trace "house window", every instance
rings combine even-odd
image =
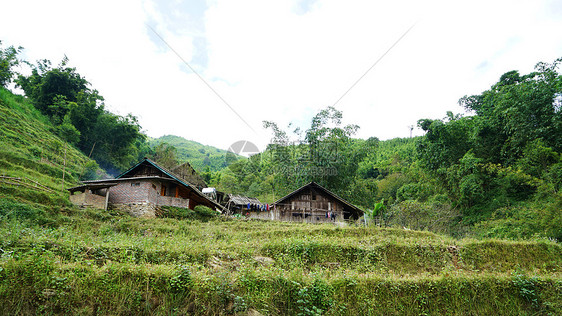
[[[157,189],[155,184],[152,184],[152,187],[155,191]]]
[[[138,182],[136,183],[131,183],[132,188],[133,187],[137,187],[140,186],[140,183]]]
[[[161,190],[161,196],[166,196],[166,186],[162,185]]]
[[[312,200],[316,200],[316,194],[314,193],[312,193]]]

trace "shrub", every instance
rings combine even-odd
[[[170,279],[169,283],[171,291],[175,293],[189,293],[193,286],[193,281],[189,269],[185,265],[180,265],[176,274],[172,277]]]
[[[220,214],[208,207],[202,205],[198,205],[196,206],[195,206],[194,210],[198,217],[198,219],[202,220],[202,221],[211,219],[216,217]]]
[[[159,217],[170,218],[188,220],[194,219],[195,217],[195,213],[193,210],[185,208],[174,207],[168,206],[163,206],[161,207],[162,211],[159,215]]]
[[[212,219],[218,217],[219,213],[205,206],[201,205],[197,205],[193,210],[185,208],[174,207],[170,206],[165,206],[161,207],[162,211],[159,215],[159,217],[179,219],[182,220],[191,220],[208,221]]]

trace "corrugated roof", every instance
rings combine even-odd
[[[76,192],[77,191],[81,191],[86,189],[90,189],[94,190],[107,188],[110,187],[117,185],[117,183],[107,182],[103,182],[105,183],[87,183],[83,185],[77,186],[67,189],[70,193]]]
[[[253,204],[257,204],[261,205],[264,203],[262,203],[256,198],[252,198],[240,195],[232,194],[228,194],[229,199],[229,203],[230,202],[236,205],[247,205],[248,203]]]

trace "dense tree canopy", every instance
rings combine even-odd
[[[472,222],[486,218],[500,209],[538,198],[557,201],[562,200],[559,195],[561,162],[560,155],[562,148],[562,113],[561,109],[562,77],[558,71],[560,59],[551,64],[538,63],[534,72],[523,76],[516,71],[510,71],[501,76],[498,82],[480,95],[466,96],[460,99],[460,104],[473,113],[473,116],[463,117],[448,115],[447,119],[437,120],[422,119],[417,123],[427,133],[417,144],[417,154],[423,166],[440,180],[454,204],[463,212],[465,220]],[[551,233],[559,237],[562,231],[558,230]],[[560,225],[560,217],[555,217]],[[548,212],[540,215],[547,216]]]
[[[106,110],[104,106],[104,100],[97,90],[90,88],[90,83],[73,68],[68,66],[68,58],[65,57],[57,67],[53,68],[49,60],[38,61],[36,65],[31,65],[31,74],[26,76],[20,74],[15,82],[22,89],[37,109],[50,118],[56,129],[57,134],[71,143],[88,155],[95,159],[102,167],[113,173],[117,173],[127,168],[142,156],[147,149],[145,137],[140,131],[140,127],[136,118],[132,115],[122,116],[114,114]]]
[[[468,231],[489,236],[514,237],[548,236],[554,238],[562,238],[562,216],[559,211],[562,200],[561,124],[562,86],[558,68],[559,60],[551,64],[539,63],[534,73],[522,75],[515,71],[506,73],[488,90],[478,95],[464,97],[459,101],[470,113],[465,115],[448,112],[443,119],[420,119],[417,125],[427,133],[422,137],[381,141],[375,138],[364,140],[352,138],[358,127],[354,125],[341,126],[342,112],[332,108],[324,109],[314,116],[308,129],[291,131],[282,129],[274,122],[264,122],[264,127],[272,131],[273,137],[265,152],[232,164],[226,170],[209,175],[208,179],[211,184],[225,191],[250,195],[271,202],[310,181],[315,181],[367,211],[384,202],[388,210],[380,215],[386,224],[441,231],[462,237]]]
[[[501,76],[500,80],[488,90],[479,95],[462,98],[459,103],[468,110],[473,111],[478,119],[474,128],[475,151],[488,160],[497,163],[512,164],[521,157],[526,144],[540,138],[547,146],[553,148],[556,152],[562,150],[562,115],[560,107],[560,98],[562,91],[562,80],[557,71],[558,66],[561,60],[560,59],[551,64],[543,63],[537,64],[535,72],[522,76],[516,71],[511,71]]]

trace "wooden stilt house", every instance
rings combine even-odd
[[[357,207],[351,204],[325,188],[314,182],[312,182],[292,192],[274,203],[274,208],[272,217],[276,220],[306,222],[310,223],[337,222],[351,221],[356,220],[363,215],[363,211]]]

